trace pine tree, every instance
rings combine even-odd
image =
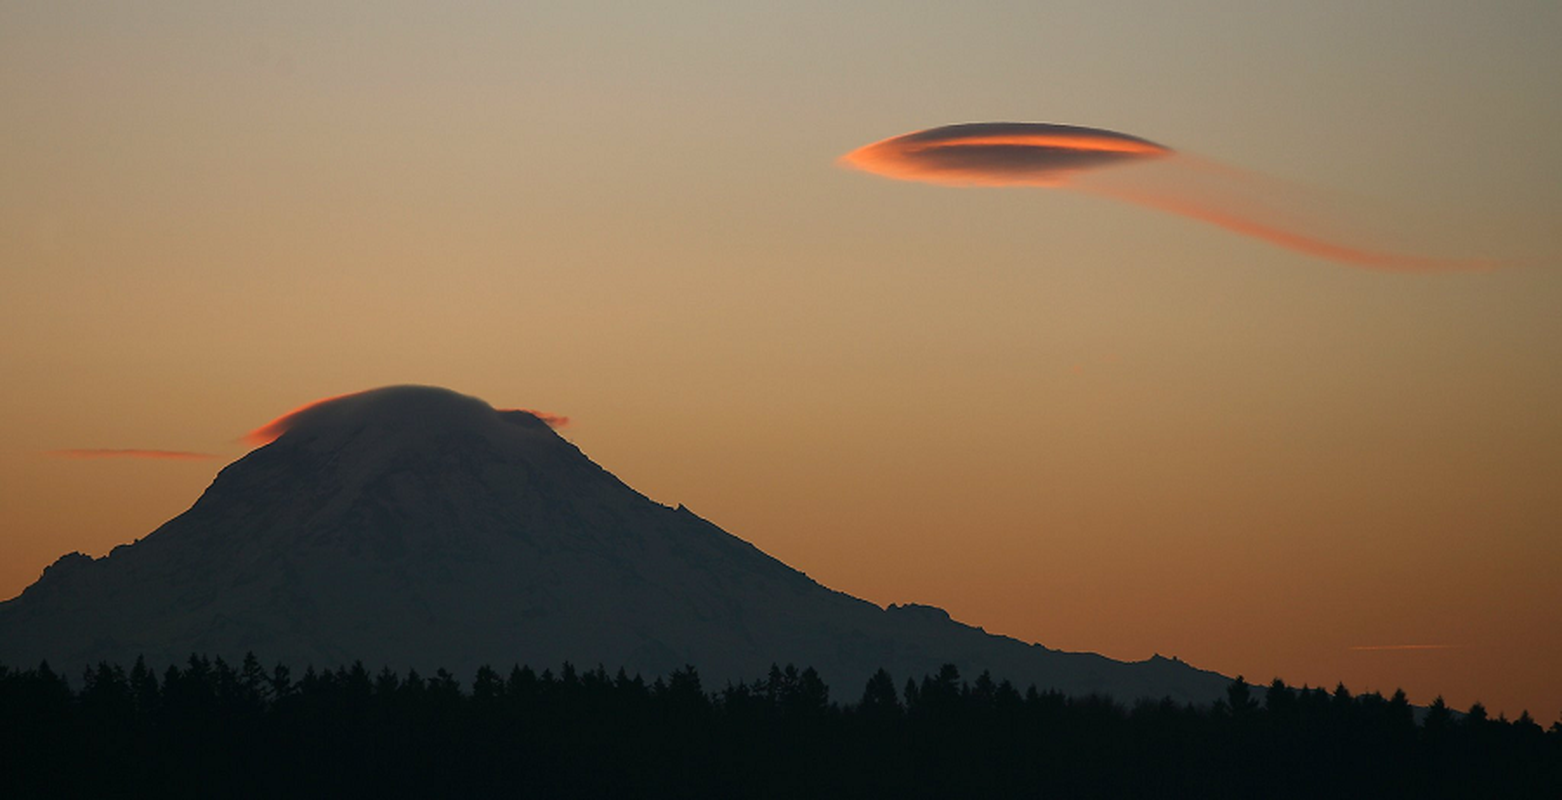
[[[892,677],[887,671],[881,668],[868,680],[858,707],[860,712],[869,718],[878,719],[894,718],[899,716],[902,710]]]

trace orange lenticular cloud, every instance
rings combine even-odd
[[[1071,173],[1168,155],[1171,150],[1146,140],[1106,130],[1056,124],[1003,122],[949,125],[894,137],[852,151],[839,159],[842,165],[890,178],[959,186],[1064,186]]]
[[[1145,139],[1107,130],[1057,124],[1000,122],[949,125],[892,137],[852,151],[838,161],[843,166],[894,179],[953,186],[982,187],[1024,186],[1074,189],[1137,204],[1212,224],[1295,252],[1370,269],[1407,272],[1482,271],[1501,265],[1495,259],[1430,257],[1397,253],[1376,243],[1379,237],[1352,230],[1370,215],[1350,213],[1339,198],[1324,196],[1288,183],[1180,153]]]
[[[175,460],[188,461],[216,459],[218,455],[196,452],[126,448],[115,449],[95,448],[67,449],[48,451],[43,454],[52,457],[71,459],[110,459],[115,458],[161,460]]]

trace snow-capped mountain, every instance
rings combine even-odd
[[[841,696],[853,698],[876,668],[885,667],[900,681],[954,662],[967,676],[988,669],[997,677],[1072,693],[1103,692],[1125,699],[1147,696],[1206,702],[1222,695],[1227,679],[1160,657],[1135,664],[1028,644],[953,621],[940,609],[914,604],[884,608],[825,587],[689,511],[657,504],[615,479],[530,412],[496,410],[481,400],[436,388],[402,385],[324,401],[267,427],[279,436],[223,469],[195,505],[141,540],[95,560],[76,553],[61,558],[19,597],[0,604],[0,663],[29,666],[42,659],[72,672],[100,658],[127,664],[142,654],[153,664],[181,661],[194,651],[236,659],[248,651],[298,667],[361,661],[373,668],[444,668],[465,676],[481,664],[625,668],[650,676],[692,663],[710,685],[761,677],[774,662],[813,666]]]

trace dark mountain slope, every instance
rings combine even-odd
[[[988,669],[996,676],[1073,693],[1100,691],[1125,699],[1151,695],[1206,702],[1222,695],[1226,679],[1164,658],[1126,664],[1095,655],[1052,651],[955,622],[939,609],[913,605],[885,609],[825,587],[684,509],[660,506],[626,486],[528,412],[496,410],[474,398],[428,387],[391,387],[327,401],[289,418],[286,433],[225,468],[194,506],[143,539],[95,560],[75,553],[61,559],[19,597],[0,604],[0,662],[29,665],[45,658],[72,671],[95,660],[174,662],[196,651],[235,658],[247,651],[295,665],[333,665],[359,659],[372,666],[447,668],[466,676],[482,663],[621,667],[651,675],[692,663],[712,685],[762,676],[773,662],[815,666],[830,685],[853,693],[880,666],[902,679],[954,663],[969,675]]]

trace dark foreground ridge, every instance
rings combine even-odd
[[[834,686],[860,685],[880,667],[905,675],[932,673],[944,663],[1070,694],[1212,702],[1228,679],[1169,658],[1127,663],[1088,653],[1066,653],[988,633],[924,605],[878,606],[824,586],[683,508],[659,505],[623,484],[531,413],[497,410],[481,400],[438,388],[399,385],[316,403],[255,431],[255,441],[269,441],[223,469],[196,504],[146,537],[97,559],[77,554],[61,558],[18,598],[0,603],[0,660],[14,665],[47,661],[71,672],[103,660],[127,664],[142,656],[158,671],[196,651],[237,661],[253,650],[294,665],[384,664],[398,670],[446,668],[468,676],[483,664],[598,664],[654,676],[697,663],[709,681],[743,681],[777,663],[807,663]]]
[[[1562,784],[1562,722],[1545,732],[1531,720],[1490,720],[1478,706],[1458,718],[1437,702],[1418,726],[1404,697],[1292,688],[1277,681],[1265,690],[1233,681],[1221,701],[1203,706],[1147,701],[1126,707],[1102,696],[1074,697],[994,681],[985,673],[968,683],[951,664],[898,688],[888,672],[876,672],[857,697],[840,703],[813,669],[771,668],[766,678],[709,691],[691,666],[652,681],[604,671],[479,670],[469,689],[443,669],[429,676],[352,667],[298,675],[281,666],[265,670],[252,655],[236,667],[197,656],[158,675],[139,661],[129,672],[106,664],[87,670],[77,690],[46,666],[20,672],[0,666],[0,762],[9,796],[309,797],[410,796],[593,798],[964,798],[1053,797],[1084,798],[1555,797]]]

